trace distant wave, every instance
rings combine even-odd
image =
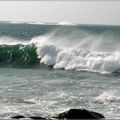
[[[54,25],[58,23],[43,22],[38,22],[26,21],[10,21],[7,23],[16,24],[31,24],[36,25],[34,24],[39,25]]]
[[[7,23],[16,24],[25,24],[30,22],[24,21],[10,21]]]
[[[32,24],[45,25],[77,25],[75,24],[70,22],[64,21],[59,23],[45,22],[39,22],[25,21],[9,21],[9,23],[16,24]]]
[[[21,40],[16,38],[6,36],[2,36],[1,38],[0,36],[0,45],[15,45],[20,44],[25,45],[29,44],[29,41],[25,40]]]
[[[77,25],[75,24],[70,22],[64,21],[59,23],[45,22],[39,22],[25,21],[10,21],[7,23],[16,24],[30,24],[43,25]]]
[[[57,24],[60,25],[77,25],[75,24],[70,22],[64,21]]]

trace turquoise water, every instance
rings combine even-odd
[[[17,24],[9,23],[1,23],[0,26],[0,107],[1,105],[0,114],[0,119],[6,118],[8,119],[12,116],[19,114],[29,117],[31,115],[35,115],[46,116],[50,117],[58,113],[62,112],[71,108],[84,108],[98,112],[102,113],[106,118],[120,118],[120,96],[119,92],[120,88],[120,76],[119,72],[120,68],[120,64],[119,57],[120,59],[119,46],[119,37],[120,27],[116,26],[101,26],[79,25],[70,26],[66,25],[62,26],[58,25],[39,25],[21,23]]]

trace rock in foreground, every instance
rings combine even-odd
[[[90,111],[83,109],[71,109],[67,111],[62,113],[58,114],[52,118],[63,119],[101,119],[105,118],[102,114],[95,112]]]
[[[41,117],[31,116],[30,119],[37,120],[51,120],[46,118]]]
[[[30,120],[49,120],[51,119],[47,118],[36,116],[25,117],[21,115],[17,115],[10,118],[15,119],[20,119],[25,118],[29,119],[30,117]]]
[[[10,118],[14,119],[18,119],[25,118],[25,117],[21,115],[17,115]]]

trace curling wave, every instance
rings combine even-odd
[[[40,36],[32,39],[32,40],[25,44],[21,42],[21,43],[13,41],[14,44],[9,44],[5,43],[0,45],[0,65],[20,66],[36,65],[38,66],[42,65],[51,66],[55,69],[75,70],[84,71],[95,72],[104,73],[108,73],[119,72],[120,68],[120,53],[119,51],[111,52],[103,52],[92,50],[84,49],[78,46],[74,46],[74,45],[72,42],[73,46],[69,45],[69,47],[65,46],[61,44],[56,40],[56,42],[52,42],[55,41],[54,39],[49,37],[50,36]]]
[[[32,65],[39,64],[39,61],[37,57],[36,50],[36,49],[34,45],[29,46],[31,45],[27,45],[18,44],[14,45],[0,45],[0,65],[2,66],[6,66],[4,65],[8,66],[9,65],[11,67],[23,67]]]

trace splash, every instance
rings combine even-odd
[[[78,35],[78,30],[76,34],[75,33],[74,35],[75,31],[73,31],[69,34],[71,35],[61,36],[57,35],[59,30],[58,30],[53,33],[48,35],[36,37],[31,40],[31,43],[36,45],[37,46],[37,50],[38,58],[40,59],[40,63],[47,65],[47,66],[52,65],[54,69],[58,69],[86,71],[92,72],[107,73],[119,72],[120,68],[120,53],[117,49],[118,49],[116,44],[116,49],[117,50],[113,49],[109,50],[106,45],[104,49],[102,48],[105,46],[102,46],[105,40],[104,39],[100,39],[102,35],[101,35],[98,37],[91,35],[82,31],[79,32],[82,33]],[[112,46],[109,45],[109,48],[115,47],[114,45]],[[78,36],[82,34],[82,38]],[[106,51],[103,50],[107,49],[106,50]]]
[[[95,98],[95,101],[99,103],[104,103],[115,102],[119,102],[120,100],[120,95],[118,91],[116,90],[107,90],[109,91],[104,91],[102,94]]]
[[[0,38],[0,45],[15,45],[19,44],[26,45],[29,43],[27,40],[22,40],[15,38],[7,36],[3,36],[1,37]]]

